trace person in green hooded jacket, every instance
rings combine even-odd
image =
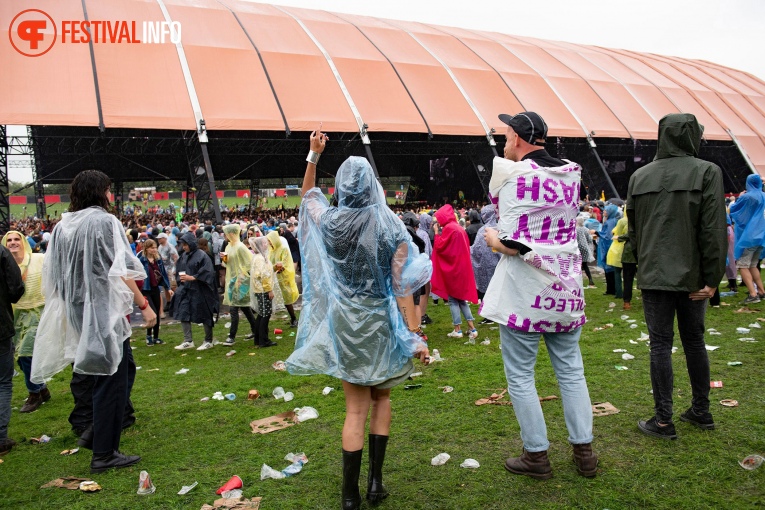
[[[692,114],[669,114],[659,121],[657,154],[654,161],[636,171],[629,180],[627,206],[629,237],[638,266],[638,286],[642,292],[645,317],[650,337],[650,368],[656,416],[638,423],[639,430],[650,436],[666,439],[677,439],[673,421],[673,376],[671,356],[674,320],[676,314],[692,389],[692,405],[680,419],[702,429],[713,429],[715,425],[709,409],[710,372],[704,337],[704,317],[708,299],[712,297],[724,273],[727,253],[726,216],[721,169],[714,164],[697,158],[704,129]]]

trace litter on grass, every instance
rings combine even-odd
[[[707,351],[713,351],[719,349],[719,346],[715,346],[707,345],[705,346]]]
[[[480,399],[474,402],[476,406],[491,404],[496,405],[512,405],[512,402],[508,400],[502,400],[505,396],[508,389],[496,390],[501,392],[499,393],[494,393],[488,397]],[[539,401],[541,402],[558,399],[558,397],[554,395],[551,395],[546,397],[539,397]]]
[[[75,455],[79,450],[79,448],[75,448],[73,449],[65,450],[60,453],[60,455],[70,456],[71,455]]]
[[[188,493],[198,485],[198,481],[194,481],[193,484],[186,486],[182,486],[181,490],[176,494],[180,495],[184,495]]]
[[[217,400],[224,400],[225,398],[222,392],[218,391],[217,393],[216,391],[212,397],[212,399]]]
[[[240,489],[243,487],[243,483],[241,479],[238,475],[234,475],[222,486],[216,491],[216,494],[221,495],[229,491],[236,489]]]
[[[78,490],[81,483],[89,480],[86,478],[66,477],[62,477],[51,481],[45,484],[40,487],[41,489],[46,488],[61,488],[69,490]]]
[[[476,343],[474,338],[469,338],[465,343],[464,341],[464,345],[475,345],[475,343]]]
[[[272,479],[282,479],[299,473],[304,465],[308,462],[307,456],[303,453],[294,454],[290,452],[284,459],[292,463],[290,465],[281,471],[277,471],[264,463],[261,469],[261,481],[271,478]]]
[[[749,455],[738,463],[742,466],[741,467],[747,470],[753,470],[758,468],[765,462],[765,458],[759,455]]]
[[[616,307],[616,303],[614,302],[610,302],[608,306],[610,308],[614,308]]]
[[[619,371],[629,370],[628,369],[628,367],[624,366],[616,365],[614,368]]]
[[[157,490],[153,483],[147,471],[144,470],[139,473],[139,484],[137,492],[138,495],[145,495],[152,494]]]
[[[185,374],[189,372],[189,369],[185,368],[183,368],[181,369],[174,374],[178,375],[182,375]]]
[[[755,313],[758,311],[754,310],[753,310],[747,307],[743,307],[734,311],[734,313]]]
[[[430,363],[439,362],[444,361],[444,358],[442,358],[438,349],[434,349],[432,354],[431,357]]]
[[[726,407],[737,407],[739,406],[739,402],[737,400],[731,399],[724,399],[720,401],[720,404]]]
[[[673,346],[671,349],[671,353],[673,354],[677,352],[678,348],[677,346]]]
[[[236,354],[237,351],[236,350],[232,350],[227,353],[226,352],[226,357],[231,357]]]
[[[633,329],[635,329],[639,326],[636,324],[630,324],[630,328]]]
[[[283,398],[285,402],[288,402],[294,399],[294,394],[291,392],[286,392]]]
[[[622,320],[628,320],[629,318],[629,316],[627,315],[623,315],[619,318]]]
[[[225,395],[225,398],[231,401],[235,400],[236,396],[234,393],[230,393]]]
[[[277,371],[286,371],[286,365],[284,361],[280,360],[278,361],[277,361],[272,364],[272,368]]]
[[[102,489],[100,485],[94,481],[84,481],[79,484],[79,490],[85,492],[96,492]]]
[[[259,398],[261,396],[258,390],[257,389],[253,389],[248,391],[248,400],[255,400]]]
[[[736,330],[736,332],[741,334],[745,334],[750,332],[750,329],[748,328],[738,327]]]
[[[214,501],[213,505],[205,504],[199,510],[258,510],[260,507],[260,503],[263,497],[254,497],[249,499],[242,497],[237,498],[221,498]]]
[[[30,438],[30,444],[43,444],[48,443],[51,439],[48,435],[43,435],[38,438]]]
[[[723,386],[723,382],[721,381],[710,381],[710,388],[722,388]]]
[[[226,329],[230,329],[231,328],[231,324],[232,323],[228,322],[224,324],[224,326]]]
[[[477,469],[481,466],[477,460],[470,458],[468,458],[463,461],[460,465],[460,467],[464,468],[473,469]]]
[[[318,411],[314,408],[309,406],[305,406],[301,408],[295,408],[293,412],[295,413],[298,422],[303,422],[308,420],[315,419],[319,417]]]
[[[748,325],[749,328],[760,329],[761,329],[761,327],[759,323],[756,322]]]
[[[713,331],[709,333],[710,335],[715,336],[720,336],[723,334],[717,331]]]
[[[592,404],[592,408],[593,416],[605,416],[619,413],[620,411],[616,408],[609,402],[604,402],[600,403],[596,403]]]
[[[614,349],[613,352],[616,353],[625,353],[628,351],[625,349]]]
[[[757,341],[755,338],[751,337],[744,337],[738,339],[739,341],[749,343],[757,343]]]
[[[454,388],[451,386],[441,386],[443,387],[438,387],[438,389],[442,389],[443,393],[448,393],[453,392]]]
[[[436,466],[444,465],[450,458],[450,455],[447,453],[441,453],[437,455],[431,460],[431,465]]]
[[[489,338],[485,338],[482,342],[479,343],[482,345],[490,345],[490,343],[491,343]]]
[[[625,354],[622,354],[622,359],[625,360],[632,360],[636,357],[635,356],[627,353],[623,353]]]
[[[601,327],[596,327],[592,330],[595,331],[600,331],[614,327],[614,325],[610,323],[608,323]]]
[[[333,391],[333,388],[331,387],[326,387],[322,390],[322,394],[325,396],[329,395],[329,393]]]
[[[738,361],[733,361],[726,363],[730,366],[738,366],[742,365],[742,362]]]
[[[278,430],[292,426],[298,423],[297,416],[294,411],[289,411],[251,422],[250,425],[254,434],[266,434]]]
[[[638,342],[634,340],[629,340],[630,344],[637,345],[638,345],[639,342]]]

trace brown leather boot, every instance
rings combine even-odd
[[[551,466],[547,455],[547,451],[535,452],[529,452],[524,449],[521,457],[508,458],[505,463],[505,468],[512,473],[529,476],[536,479],[543,480],[549,479],[553,476]]]
[[[45,386],[40,392],[41,399],[42,403],[48,402],[50,400],[51,396],[49,389]]]
[[[28,398],[25,403],[22,407],[19,412],[22,413],[30,413],[36,411],[42,404],[42,400],[41,395],[38,391],[38,393],[29,393]]]
[[[573,444],[573,460],[577,467],[577,470],[580,475],[588,478],[592,478],[596,476],[597,471],[598,459],[597,455],[592,450],[591,443],[586,444]]]

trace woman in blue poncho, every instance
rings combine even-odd
[[[622,215],[617,205],[609,203],[605,208],[605,219],[598,234],[597,259],[598,266],[604,269],[606,278],[606,290],[605,295],[616,295],[615,276],[614,267],[607,264],[606,258],[612,243],[613,237],[612,232]]]
[[[369,470],[367,499],[375,503],[389,495],[382,483],[382,467],[391,423],[390,389],[405,380],[413,370],[412,357],[417,356],[424,364],[430,360],[427,347],[417,333],[421,331],[411,295],[430,279],[431,267],[428,257],[419,253],[402,223],[387,206],[383,191],[366,159],[352,156],[342,164],[336,175],[337,207],[331,206],[315,183],[316,164],[328,138],[319,131],[311,134],[311,149],[303,185],[298,234],[303,268],[303,305],[294,353],[286,361],[288,372],[299,375],[326,374],[342,379],[346,400],[346,416],[342,435],[343,465],[342,507],[347,510],[359,508],[361,503],[358,483],[366,422],[371,410],[369,445]]]
[[[762,178],[756,174],[747,176],[746,187],[746,193],[741,195],[730,207],[730,215],[735,227],[735,237],[734,254],[737,267],[742,275],[742,281],[747,288],[749,294],[742,304],[749,304],[756,303],[765,298],[765,291],[758,266],[765,240],[765,194],[762,190]]]

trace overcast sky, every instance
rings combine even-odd
[[[537,2],[512,0],[494,1],[436,0],[275,0],[268,3],[410,21],[491,31],[556,40],[706,60],[743,70],[765,80],[765,0],[546,0]],[[30,170],[9,169],[9,179],[31,181]]]

